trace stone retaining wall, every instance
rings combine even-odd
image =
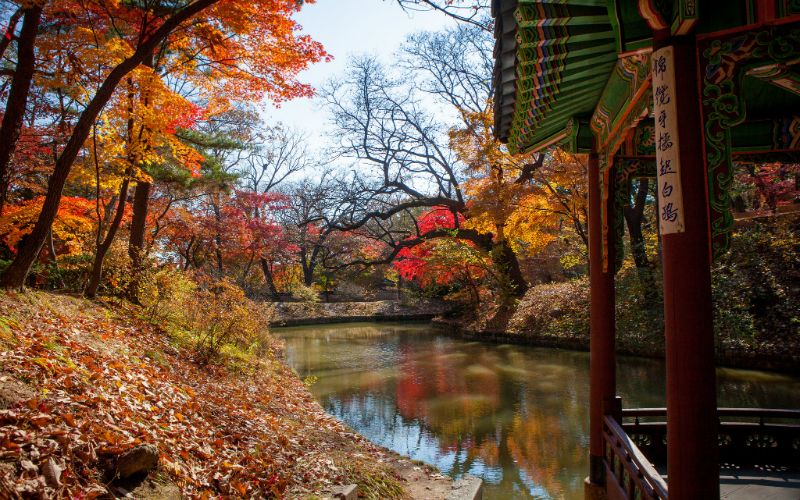
[[[287,319],[270,323],[270,327],[284,327],[347,323],[360,322],[380,322],[403,321],[432,321],[436,314],[410,314],[408,315],[376,315],[354,316],[328,317],[303,318],[295,319]]]

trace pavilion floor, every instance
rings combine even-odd
[[[721,498],[728,500],[800,500],[800,469],[774,468],[756,467],[740,468],[736,466],[721,466],[720,471],[720,482]]]
[[[735,465],[723,464],[720,468],[720,485],[721,499],[728,500],[800,500],[800,468],[749,466],[742,467]],[[661,473],[663,478],[668,481],[664,466],[656,465],[656,469]]]

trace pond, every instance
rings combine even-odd
[[[273,333],[287,341],[287,360],[302,377],[318,377],[310,389],[326,411],[339,418],[373,442],[434,465],[453,478],[468,473],[484,478],[484,499],[583,499],[583,479],[588,475],[589,353],[582,352],[465,341],[436,331],[427,324],[358,323],[274,329]],[[719,407],[756,407],[797,409],[800,402],[800,380],[764,372],[718,369]],[[626,408],[665,406],[665,368],[664,361],[620,356],[617,369],[618,391]]]

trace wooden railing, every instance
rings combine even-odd
[[[772,465],[785,465],[800,463],[800,424],[800,411],[793,410],[718,408],[719,423],[718,438],[720,463]],[[667,455],[667,432],[665,407],[664,408],[634,409],[622,411],[623,420],[632,418],[634,423],[625,423],[622,427],[630,439],[654,463],[665,463]],[[646,417],[657,418],[662,421],[643,423],[639,420]],[[730,421],[730,419],[746,420],[748,421]],[[794,421],[794,425],[785,423],[787,421]]]
[[[606,482],[607,490],[610,500],[667,500],[667,484],[645,456],[638,448],[612,416],[606,415],[604,419],[604,440],[606,471],[607,475]]]
[[[604,443],[607,478],[607,492],[611,500],[668,500],[668,485],[651,463],[666,464],[667,450],[667,426],[665,421],[667,412],[665,408],[621,410],[622,420],[633,419],[632,423],[620,424],[612,415],[604,416]],[[720,420],[718,435],[720,464],[752,464],[778,466],[800,463],[800,425],[783,423],[788,420],[800,422],[800,411],[791,410],[718,408],[718,416]],[[644,418],[659,418],[657,422],[640,422]],[[744,419],[749,421],[728,421],[731,419]]]

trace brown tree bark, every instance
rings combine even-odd
[[[55,271],[58,276],[59,270],[59,268],[54,244],[53,233],[52,228],[51,228],[46,241],[49,255],[52,265]],[[57,283],[60,288],[64,288],[65,285],[60,275],[57,279]]]
[[[82,148],[91,131],[92,126],[100,113],[112,96],[119,82],[131,71],[141,64],[166,37],[182,23],[220,0],[198,0],[190,4],[168,19],[138,46],[134,54],[116,66],[108,75],[80,116],[55,166],[52,176],[53,181],[47,193],[38,219],[24,248],[20,249],[15,259],[0,279],[0,287],[18,288],[23,286],[26,277],[44,242],[56,215],[65,183],[75,159]]]
[[[262,269],[268,288],[271,299],[275,302],[280,302],[280,296],[275,285],[271,270],[270,271],[269,264],[266,259],[262,257],[260,260]]]
[[[129,183],[129,177],[126,176],[120,189],[119,202],[115,216],[101,245],[98,247],[94,262],[90,283],[86,292],[86,296],[91,299],[95,298],[100,282],[102,275],[102,267],[104,258],[114,238],[123,218]]]
[[[192,248],[196,239],[196,235],[192,235],[189,243],[186,248],[184,256],[185,262],[183,268],[184,271],[187,271],[192,263]]]
[[[14,36],[14,32],[16,31],[16,25],[25,12],[21,6],[12,15],[9,19],[5,34],[0,41],[0,59],[2,59]]]
[[[495,259],[498,269],[509,282],[500,284],[505,296],[510,297],[523,297],[529,288],[527,283],[522,274],[516,254],[510,246],[505,242],[496,242],[492,254],[493,259]]]
[[[624,210],[624,216],[628,227],[631,245],[631,251],[637,268],[641,269],[649,267],[649,263],[647,258],[644,238],[642,230],[642,224],[644,217],[644,211],[648,190],[649,182],[649,178],[640,178],[635,203],[631,206],[626,206]]]
[[[640,178],[634,205],[625,207],[623,213],[629,233],[632,254],[637,270],[639,280],[642,286],[645,304],[655,305],[658,299],[658,295],[652,266],[647,257],[646,246],[642,229],[642,224],[644,220],[644,212],[649,184],[649,178]]]
[[[130,232],[129,247],[128,251],[131,263],[132,278],[128,286],[128,296],[130,301],[139,305],[139,275],[141,271],[142,252],[144,247],[147,213],[151,187],[151,183],[147,182],[139,181],[136,188],[133,204],[133,209]]]
[[[99,243],[93,266],[93,270],[89,286],[87,290],[87,297],[93,299],[96,295],[102,275],[102,267],[105,255],[114,239],[123,218],[130,180],[137,158],[133,151],[133,132],[135,120],[134,115],[134,105],[133,101],[135,93],[133,79],[129,76],[127,80],[128,88],[128,99],[129,103],[128,110],[127,131],[128,167],[125,173],[125,177],[119,193],[119,204],[114,218],[102,243]],[[98,241],[100,237],[100,233],[98,231]]]
[[[0,215],[2,215],[10,182],[10,162],[19,140],[35,65],[35,56],[34,47],[41,18],[43,7],[34,3],[24,11],[23,23],[17,45],[17,64],[12,81],[0,130]],[[38,250],[30,260],[31,264],[38,254]]]

